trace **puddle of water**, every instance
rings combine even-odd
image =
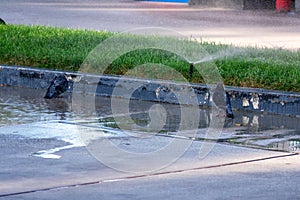
[[[293,139],[291,140],[279,142],[275,142],[268,145],[268,148],[274,150],[283,151],[294,152],[298,152],[299,154],[300,150],[300,139]]]
[[[123,137],[124,133],[119,128],[122,123],[128,127],[128,131],[135,131],[132,125],[147,126],[151,121],[148,111],[155,103],[151,102],[135,101],[130,102],[130,113],[121,114],[117,116],[112,114],[110,107],[110,98],[102,97],[96,97],[96,106],[94,112],[82,107],[80,112],[74,112],[72,105],[72,98],[68,96],[61,98],[46,101],[43,97],[45,91],[3,86],[0,89],[0,134],[4,134],[8,130],[10,125],[24,124],[29,123],[40,122],[59,121],[74,127],[73,121],[78,122],[83,127],[99,129],[99,135],[86,137],[90,140],[105,136],[114,136]],[[220,141],[245,146],[250,146],[273,150],[295,152],[300,152],[300,129],[299,118],[293,117],[275,115],[239,112],[235,111],[235,118],[232,120],[227,120]],[[83,145],[76,135],[69,131],[68,135],[64,129],[56,134],[48,135],[46,132],[38,133],[31,132],[31,134],[26,133],[23,137],[38,138],[55,138],[59,140],[65,141],[67,145],[39,151],[34,154],[44,158],[60,158],[57,152],[66,149],[72,148]],[[165,108],[167,115],[166,123],[159,133],[171,135],[179,130],[181,114],[179,105],[166,104],[160,104]],[[205,131],[209,124],[211,116],[209,110],[205,109],[199,109],[200,115],[199,129],[196,140],[205,140]],[[45,123],[48,129],[55,125],[49,123]],[[11,130],[10,134],[19,134],[17,130]],[[95,96],[90,98],[95,100]],[[13,125],[11,128],[16,129]]]
[[[127,137],[127,135],[116,129],[113,129],[82,125],[78,123],[67,121],[50,121],[46,122],[37,122],[33,123],[16,125],[12,126],[6,126],[0,127],[0,135],[7,136],[7,137],[14,136],[19,140],[28,140],[28,146],[35,148],[43,149],[33,153],[32,155],[37,157],[57,159],[62,158],[57,153],[63,150],[69,149],[77,147],[83,147],[87,145],[91,142],[95,140],[106,138],[116,138]],[[49,145],[49,139],[57,141]],[[54,146],[50,148],[49,146]]]
[[[52,120],[65,119],[71,117],[70,106],[70,101],[68,98],[60,99],[56,99],[53,101],[48,101],[43,98],[45,92],[41,90],[32,90],[24,88],[19,88],[3,86],[0,89],[0,127],[3,126],[21,124],[34,122],[41,121],[47,121]]]

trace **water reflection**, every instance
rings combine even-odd
[[[271,149],[281,151],[296,152],[300,152],[300,140],[292,140],[290,141],[276,142],[272,144],[269,146],[267,146]]]
[[[57,99],[45,99],[46,104],[48,109],[54,112],[55,114],[59,119],[60,120],[66,120],[67,118],[67,113],[70,113],[71,111],[70,106],[70,102],[69,102],[64,99],[60,98],[55,98]]]
[[[69,121],[80,120],[82,124],[88,124],[97,127],[105,127],[117,130],[121,126],[115,122],[127,124],[121,127],[131,127],[129,123],[134,123],[140,126],[147,126],[151,121],[149,110],[156,103],[150,102],[131,100],[129,113],[121,113],[119,116],[113,115],[110,104],[111,102],[110,98],[89,96],[79,96],[79,101],[72,104],[72,98],[68,95],[63,98],[48,100],[43,99],[44,91],[2,86],[0,89],[0,127],[5,126],[26,123],[57,120],[64,120]],[[238,145],[256,147],[281,151],[300,151],[300,129],[299,118],[286,116],[254,113],[235,111],[235,119],[226,119],[223,132],[220,141]],[[181,123],[181,110],[180,106],[172,104],[160,104],[166,112],[166,120],[165,124],[159,133],[166,134],[178,131]],[[199,140],[203,140],[207,139],[204,133],[211,121],[212,117],[215,117],[209,109],[199,108],[200,118],[198,126],[199,130],[195,139]]]
[[[48,101],[43,98],[44,94],[44,90],[32,90],[24,88],[19,88],[3,86],[0,89],[0,126],[19,124],[36,122],[41,121],[60,120],[68,118],[72,115],[70,107],[70,98],[56,99],[53,101]]]

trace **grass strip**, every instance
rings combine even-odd
[[[149,36],[128,35],[124,36],[127,42],[137,41],[160,42],[162,46],[179,48],[175,52],[158,49],[140,49],[127,52],[113,60],[103,73],[117,75],[124,75],[162,79],[169,79],[179,81],[185,79],[195,83],[204,83],[203,77],[196,71],[191,79],[189,70],[190,65],[186,58],[187,57],[194,61],[203,60],[202,65],[211,64],[216,65],[225,85],[271,89],[287,91],[300,92],[300,50],[296,51],[292,51],[280,49],[258,48],[249,47],[243,48],[220,44],[187,40],[182,40],[169,37]],[[84,61],[97,46],[113,36],[116,36],[116,33],[102,31],[80,30],[39,26],[13,25],[0,25],[0,64],[23,66],[70,71],[78,71]],[[98,59],[102,57],[114,58],[113,52],[108,51],[106,55],[100,55]],[[102,61],[97,62],[93,69],[97,69]],[[186,56],[178,55],[178,51],[183,51]],[[163,66],[168,66],[175,71],[169,70]],[[157,67],[153,67],[155,63]]]

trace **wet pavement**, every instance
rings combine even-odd
[[[47,100],[43,98],[46,91],[0,86],[0,199],[157,199],[288,199],[300,199],[299,179],[299,147],[300,137],[299,118],[279,115],[234,111],[235,119],[226,121],[222,134],[216,139],[208,134],[209,125],[213,116],[209,109],[198,109],[200,118],[197,130],[179,130],[181,110],[177,105],[161,104],[157,108],[164,108],[167,117],[166,124],[157,132],[143,133],[124,128],[129,124],[134,123],[141,127],[146,127],[151,121],[150,111],[153,107],[153,103],[132,100],[128,113],[111,114],[110,98],[105,97],[83,96],[80,105],[75,104],[71,95],[67,94],[62,98]],[[293,15],[281,14],[271,11],[242,11],[194,7],[190,8],[183,4],[165,4],[118,0],[102,1],[48,1],[2,0],[0,8],[1,17],[8,23],[19,24],[36,24],[65,27],[115,31],[127,31],[131,29],[158,26],[181,32],[186,36],[241,45],[253,45],[295,49],[299,48],[299,31],[300,23],[298,14]],[[92,110],[89,104],[91,100],[97,102]],[[115,153],[109,148],[123,150]],[[170,147],[171,151],[163,151]]]
[[[243,198],[247,199],[258,198],[268,199],[274,197],[275,191],[280,191],[280,197],[295,198],[299,197],[299,190],[296,186],[299,179],[299,130],[298,119],[286,116],[235,112],[235,119],[226,121],[220,138],[216,141],[211,140],[207,134],[209,120],[212,116],[209,109],[199,109],[200,115],[199,128],[191,138],[190,130],[177,131],[180,122],[180,109],[177,105],[167,104],[161,104],[168,113],[166,124],[159,133],[144,133],[119,128],[129,122],[144,126],[150,123],[149,112],[154,103],[132,100],[130,113],[122,113],[117,116],[112,114],[110,103],[111,99],[106,97],[98,97],[86,95],[82,96],[83,102],[93,100],[97,102],[95,110],[89,110],[83,103],[79,113],[72,100],[71,94],[67,94],[61,98],[50,100],[42,99],[46,91],[2,86],[0,90],[1,108],[0,144],[1,148],[0,173],[0,197],[7,199],[82,199],[88,197],[92,199],[138,199],[143,195],[146,199],[167,197],[178,199],[185,197],[195,199],[202,195],[205,199],[216,198]],[[110,149],[102,147],[110,142],[117,149],[146,157],[152,153],[161,151],[162,155],[152,159],[140,161],[135,157],[123,157],[118,153],[108,159],[100,153],[111,155]],[[174,144],[183,151],[179,153],[169,151],[166,158],[163,154],[165,149]],[[213,146],[204,157],[200,156],[202,150]],[[186,143],[188,148],[181,149]],[[169,160],[165,160],[171,156],[176,156]],[[252,191],[261,191],[259,194]]]
[[[96,101],[94,110],[88,107],[85,109],[83,103],[79,106],[83,106],[80,110],[72,109],[72,98],[71,94],[67,94],[62,98],[51,99],[51,100],[43,98],[45,91],[5,86],[0,87],[1,110],[0,127],[4,127],[22,124],[29,124],[37,122],[54,122],[66,125],[78,125],[101,129],[119,134],[127,127],[129,131],[133,131],[130,122],[141,126],[145,126],[151,122],[149,115],[149,110],[155,103],[135,100],[131,100],[130,113],[125,113],[118,115],[112,114],[111,105],[111,99],[107,97],[84,96],[83,99],[91,99]],[[298,152],[300,149],[300,131],[299,118],[285,115],[265,114],[255,112],[239,111],[235,110],[235,119],[225,119],[223,132],[216,142],[229,143],[235,145],[289,152]],[[160,129],[159,134],[170,137],[175,136],[179,129],[181,117],[181,108],[179,105],[167,104],[162,104],[167,111],[168,115],[165,126]],[[210,124],[211,113],[210,109],[199,108],[200,117],[197,134],[192,138],[187,139],[200,140],[207,140],[206,131]]]

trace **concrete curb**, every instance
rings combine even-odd
[[[127,78],[115,76],[105,76],[85,75],[77,73],[36,69],[24,67],[6,66],[0,65],[0,84],[5,85],[30,88],[35,89],[46,89],[51,81],[57,74],[64,73],[71,77],[70,92],[73,91],[74,82],[76,82],[76,92],[104,96],[119,96],[125,98],[130,98],[151,101],[177,104],[179,101],[176,95],[181,94],[185,95],[187,91],[193,89],[198,99],[198,104],[202,106],[210,106],[209,96],[209,91],[206,85],[198,84],[181,84],[173,82],[168,82],[153,80],[148,80],[131,78]],[[238,110],[243,110],[255,112],[280,114],[300,117],[300,93],[295,93],[248,88],[226,87],[226,91],[229,93],[233,109]],[[184,102],[180,101],[181,104],[190,104],[189,98],[185,98]],[[112,92],[117,88],[119,92],[117,95]]]

